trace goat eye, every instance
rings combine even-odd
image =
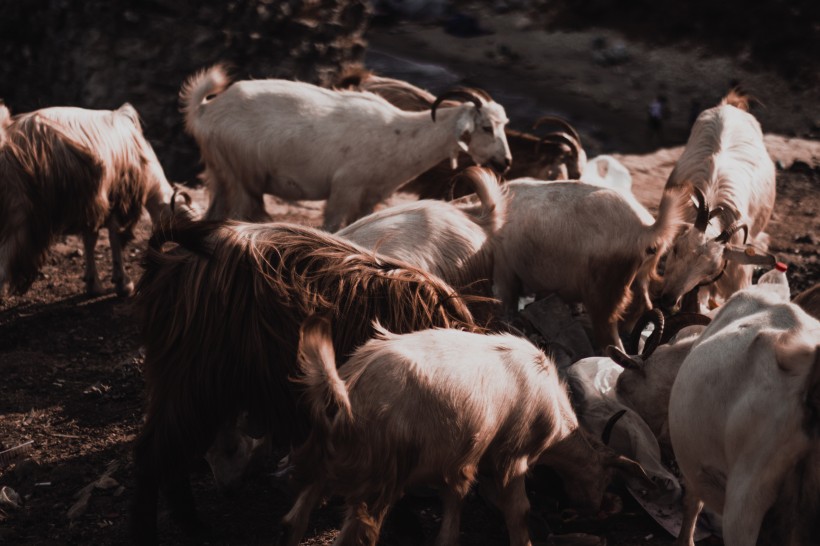
[[[492,133],[493,131],[493,130],[492,126],[486,126],[482,127],[482,130],[487,133]]]
[[[655,255],[657,252],[657,248],[653,247],[649,247],[646,249],[646,253],[649,255]]]

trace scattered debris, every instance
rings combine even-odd
[[[0,452],[0,467],[7,466],[20,460],[33,449],[33,440],[28,441],[9,449]]]
[[[110,476],[119,468],[120,462],[115,460],[111,462],[103,473],[94,481],[90,483],[78,491],[73,497],[78,500],[69,508],[67,515],[68,519],[73,520],[85,513],[93,491],[95,489],[107,490],[120,485],[118,482]]]
[[[3,486],[0,490],[0,506],[15,509],[19,509],[22,500],[19,494],[9,486]]]

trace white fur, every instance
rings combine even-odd
[[[721,206],[727,209],[722,218],[733,217],[749,227],[749,241],[754,242],[766,227],[775,203],[775,167],[765,147],[761,128],[754,116],[739,108],[728,104],[726,98],[721,105],[705,110],[697,119],[685,148],[666,184],[666,190],[691,186],[701,189],[711,209]],[[678,236],[666,262],[661,299],[670,307],[699,283],[716,277],[729,258],[724,275],[710,287],[711,295],[726,300],[733,292],[751,285],[752,267],[743,265],[733,259],[734,254],[726,253],[727,245],[714,240],[726,227],[715,217],[704,232],[690,226]],[[741,234],[736,233],[731,241],[742,242]]]
[[[288,200],[328,199],[324,227],[332,231],[370,212],[376,204],[402,185],[446,158],[455,158],[460,150],[466,150],[478,164],[504,165],[511,156],[503,130],[507,120],[503,106],[484,100],[480,109],[469,102],[438,110],[435,123],[428,112],[405,112],[372,93],[328,90],[305,83],[274,79],[237,82],[230,86],[222,68],[217,65],[190,78],[181,91],[188,130],[198,142],[206,167],[206,177],[211,193],[211,204],[207,215],[209,219],[233,218],[256,221],[268,219],[261,198],[266,192]]]
[[[754,545],[761,531],[772,532],[761,528],[764,516],[770,508],[784,520],[776,521],[774,537],[778,544],[797,545],[816,544],[818,539],[817,511],[820,506],[820,440],[817,436],[817,414],[810,418],[809,403],[817,413],[820,388],[820,323],[792,303],[772,285],[761,284],[736,293],[717,313],[682,364],[672,389],[669,405],[669,429],[675,454],[686,483],[688,520],[684,528],[690,531],[702,504],[723,514],[723,535],[726,546]],[[677,544],[693,544],[690,532],[684,532]]]
[[[507,221],[496,236],[493,282],[508,315],[516,312],[519,295],[555,292],[566,302],[583,302],[590,316],[597,344],[601,347],[611,344],[622,347],[617,330],[617,323],[630,299],[629,289],[633,284],[643,307],[651,308],[647,293],[654,256],[646,251],[651,248],[660,253],[668,246],[681,222],[685,200],[682,194],[668,201],[660,211],[657,221],[631,196],[609,189],[576,182],[545,182],[524,179],[508,183]]]
[[[435,200],[423,200],[382,210],[363,218],[341,230],[336,234],[383,255],[404,261],[439,276],[452,286],[463,287],[490,277],[492,273],[491,237],[500,229],[505,219],[506,198],[495,176],[486,170],[471,166],[464,174],[475,185],[480,205],[475,207],[457,206],[452,203]]]

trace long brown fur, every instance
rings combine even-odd
[[[420,270],[379,257],[330,234],[306,227],[288,224],[202,223],[171,226],[155,233],[145,260],[145,272],[138,285],[136,305],[141,317],[146,350],[145,375],[148,402],[146,423],[135,445],[138,484],[134,532],[148,541],[156,530],[156,487],[163,482],[177,480],[172,487],[166,483],[166,495],[189,517],[195,518],[187,482],[179,483],[192,460],[205,452],[220,426],[234,423],[244,409],[269,432],[281,447],[302,440],[307,429],[306,411],[289,385],[289,378],[297,374],[296,359],[300,324],[314,312],[330,318],[334,333],[334,349],[341,361],[373,335],[373,319],[398,333],[433,327],[477,329],[464,301],[443,281]],[[174,242],[174,248],[162,249]]]
[[[0,149],[0,222],[0,290],[4,273],[13,293],[24,293],[34,280],[51,244],[63,233],[76,233],[88,226],[100,227],[106,216],[96,198],[102,166],[97,156],[87,147],[69,138],[51,122],[34,115],[6,129],[6,143]]]

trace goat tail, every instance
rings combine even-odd
[[[480,215],[478,222],[490,236],[499,230],[506,221],[507,205],[506,193],[499,182],[498,177],[489,170],[481,167],[471,166],[458,175],[472,185],[481,204]]]
[[[222,93],[231,83],[225,65],[218,64],[206,69],[202,70],[187,79],[180,90],[180,99],[181,109],[185,116],[186,129],[190,134],[194,134],[194,129],[201,106],[212,96]]]
[[[300,329],[298,352],[298,365],[302,375],[297,381],[305,387],[305,393],[315,424],[323,424],[329,428],[331,415],[336,414],[349,423],[352,419],[352,411],[347,388],[343,380],[339,377],[336,365],[330,321],[323,316],[311,315],[305,320]]]
[[[658,215],[656,221],[649,229],[643,247],[653,249],[658,256],[664,253],[671,245],[680,227],[685,223],[687,210],[691,206],[690,202],[691,188],[688,185],[665,190],[660,203]]]

